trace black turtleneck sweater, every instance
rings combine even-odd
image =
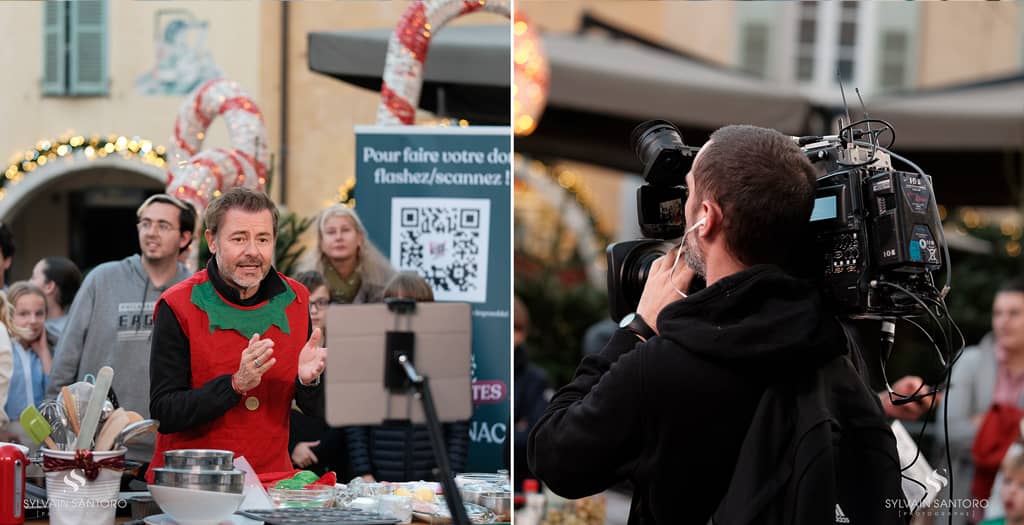
[[[243,397],[232,389],[230,374],[225,374],[193,389],[191,383],[191,369],[189,341],[172,310],[165,302],[161,301],[156,310],[153,331],[150,371],[151,380],[150,401],[151,417],[160,421],[160,433],[179,432],[217,419],[240,402]],[[238,306],[254,306],[286,291],[286,284],[274,269],[270,271],[255,294],[247,299],[241,299],[238,291],[227,284],[219,274],[215,261],[212,257],[206,268],[211,282],[221,297]],[[303,412],[315,417],[324,417],[323,383],[312,386],[303,386],[296,377],[295,401]]]

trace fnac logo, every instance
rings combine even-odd
[[[71,488],[72,492],[76,492],[85,487],[87,481],[85,477],[79,474],[79,469],[74,469],[65,474],[62,482]]]

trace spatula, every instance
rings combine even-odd
[[[80,435],[80,431],[78,415],[76,398],[68,386],[62,387],[61,396],[67,418],[76,437]]]
[[[76,450],[86,450],[90,449],[100,418],[103,407],[106,401],[107,394],[112,382],[113,370],[110,366],[103,366],[97,374],[95,386],[84,416],[82,422],[76,445]]]
[[[28,405],[21,413],[19,419],[21,425],[35,443],[37,444],[45,442],[46,446],[53,450],[59,450],[56,444],[50,437],[52,430],[51,426],[34,405]]]

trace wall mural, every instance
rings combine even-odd
[[[136,89],[143,95],[186,95],[205,82],[223,76],[221,69],[217,66],[206,45],[206,38],[209,25],[208,21],[197,19],[191,12],[180,9],[158,10],[154,17],[154,45],[156,52],[156,63],[155,67],[136,79]]]

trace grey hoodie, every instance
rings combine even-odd
[[[144,417],[149,418],[150,373],[149,368],[154,305],[166,289],[188,277],[190,272],[180,263],[176,275],[162,287],[156,287],[150,280],[142,264],[140,256],[136,254],[121,260],[101,264],[89,273],[76,296],[67,316],[67,322],[55,351],[55,357],[46,398],[55,398],[62,387],[84,379],[87,374],[95,375],[102,366],[111,366],[114,371],[112,387],[123,409],[137,412]],[[154,439],[152,435],[129,445],[127,459],[147,462],[152,458]]]

